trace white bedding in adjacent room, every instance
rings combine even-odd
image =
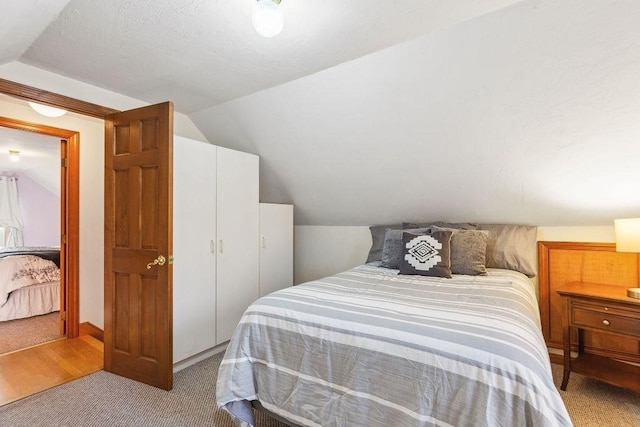
[[[6,304],[0,307],[0,321],[18,319],[45,314],[60,310],[60,281],[55,281],[32,285],[13,291]]]

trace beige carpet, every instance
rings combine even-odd
[[[566,391],[559,392],[576,427],[640,427],[640,394],[603,383],[572,372]],[[562,377],[562,365],[552,365],[555,384],[559,387]]]
[[[6,353],[57,339],[62,337],[59,333],[59,312],[54,312],[44,315],[31,317],[31,318],[13,320],[0,322],[0,354]]]
[[[233,425],[229,416],[215,407],[215,384],[217,369],[222,355],[218,355],[177,373],[174,380],[174,388],[170,393],[101,371],[28,398],[0,408],[0,425],[16,427],[86,426],[97,427],[140,427],[144,426],[165,427],[197,427],[202,426],[229,427]],[[567,392],[561,392],[576,427],[596,426],[603,427],[640,426],[640,395],[600,383],[572,373]],[[258,416],[258,427],[284,427],[284,425],[263,415]],[[553,365],[556,384],[559,384],[562,368],[557,365]]]

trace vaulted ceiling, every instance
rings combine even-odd
[[[151,103],[173,100],[178,111],[190,113],[293,80],[435,30],[447,27],[516,2],[512,0],[469,0],[453,2],[447,0],[355,1],[332,0],[312,1],[284,0],[280,6],[286,19],[284,31],[275,39],[266,39],[257,34],[251,23],[251,12],[256,0],[156,0],[152,1],[130,0],[91,1],[82,0],[50,1],[26,0],[3,6],[5,38],[16,41],[0,47],[0,59],[6,61],[16,60]]]
[[[194,122],[211,143],[261,155],[261,200],[295,203],[297,224],[362,225],[407,219],[435,219],[533,223],[541,225],[608,224],[613,217],[639,214],[640,175],[634,159],[640,158],[640,78],[640,3],[633,0],[469,0],[317,1],[281,0],[286,25],[279,37],[264,39],[251,28],[251,9],[256,0],[123,0],[101,1],[71,0],[27,0],[4,3],[0,15],[0,63],[19,62],[151,103],[170,100]]]

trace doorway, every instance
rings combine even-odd
[[[79,259],[79,133],[75,131],[57,128],[0,116],[0,127],[36,133],[58,138],[60,145],[60,250],[59,256],[60,278],[60,298],[59,333],[69,338],[73,338],[79,336],[79,285],[78,281]]]
[[[50,346],[60,346],[60,349],[47,348],[43,350],[49,355],[73,353],[88,358],[81,365],[88,368],[81,373],[74,369],[74,378],[90,373],[92,369],[102,369],[102,330],[89,323],[79,324],[79,167],[79,147],[80,137],[77,131],[57,128],[0,117],[0,125],[12,128],[51,135],[66,141],[66,160],[61,160],[61,170],[67,176],[66,210],[62,216],[66,218],[64,237],[60,245],[65,247],[64,262],[64,277],[66,292],[64,297],[66,334],[69,339],[54,342],[18,352],[22,353]],[[107,116],[119,111],[113,109],[79,100],[8,80],[0,79],[0,95],[25,101],[33,101],[65,109],[70,112],[90,118],[96,118],[102,120]],[[58,384],[45,384],[40,381],[32,387],[26,387],[23,375],[18,383],[23,386],[20,398],[45,389]],[[7,397],[3,392],[15,390],[16,383],[8,376],[4,382],[10,387],[5,391],[0,381],[0,405],[12,400],[11,396]],[[60,358],[56,356],[47,367],[58,373],[51,376],[58,378],[65,369],[66,363],[56,363]],[[32,356],[20,358],[25,364],[33,366]],[[11,372],[23,372],[16,369],[16,363],[12,362],[8,365]],[[83,348],[73,350],[77,346]]]
[[[59,138],[22,130],[0,127],[0,183],[3,193],[0,205],[2,211],[0,225],[7,228],[0,228],[0,272],[8,272],[19,266],[31,265],[42,274],[20,284],[20,288],[15,290],[8,295],[3,292],[1,296],[6,303],[0,306],[0,355],[64,337],[60,317],[60,287],[64,285],[60,280],[59,260],[61,203],[60,198],[60,169],[61,143]],[[8,286],[14,290],[12,278],[3,273],[0,286]]]

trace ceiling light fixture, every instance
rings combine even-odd
[[[9,150],[9,157],[12,162],[18,162],[19,160],[20,151],[16,150]]]
[[[48,117],[59,117],[66,114],[66,110],[45,105],[33,102],[28,102],[28,103],[32,109],[41,114]]]
[[[283,30],[283,15],[281,10],[279,7],[281,0],[257,0],[252,13],[252,24],[257,32],[264,37],[269,38],[276,36]]]

